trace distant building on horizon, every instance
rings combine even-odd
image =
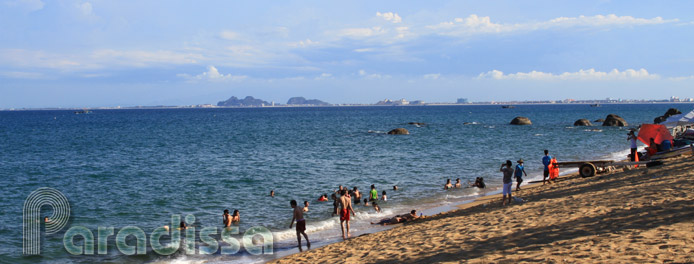
[[[469,102],[467,98],[458,98],[456,102],[458,104],[468,104]]]

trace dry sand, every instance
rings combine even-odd
[[[280,263],[402,263],[462,262],[479,263],[507,263],[530,262],[561,263],[659,263],[663,262],[694,263],[694,156],[686,156],[668,160],[664,166],[628,170],[584,179],[574,175],[552,185],[536,185],[513,193],[526,202],[503,207],[498,196],[489,196],[467,205],[462,209],[429,217],[385,231],[362,236],[272,261]]]

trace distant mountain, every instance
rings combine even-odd
[[[238,99],[237,97],[233,96],[226,101],[222,101],[218,102],[217,106],[229,106],[242,107],[242,106],[246,107],[253,106],[253,107],[258,106],[270,105],[271,104],[267,102],[260,99],[257,99],[251,96],[248,96],[243,99]]]
[[[292,97],[287,101],[287,105],[330,105],[329,103],[321,101],[322,100],[312,99],[306,99],[303,97]]]

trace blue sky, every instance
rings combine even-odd
[[[672,96],[694,97],[694,2],[685,1],[274,1],[146,1],[0,0],[0,108],[214,104],[231,96],[243,97],[247,95],[282,103],[292,96],[316,98],[333,103],[373,103],[384,98],[450,102],[462,97],[477,101],[617,98],[632,99],[660,99]]]

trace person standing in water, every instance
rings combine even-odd
[[[376,189],[375,185],[372,184],[371,186],[370,197],[370,201],[377,201],[378,199],[378,191]]]
[[[359,191],[357,187],[353,187],[354,200],[354,204],[359,204],[361,200],[362,196],[361,192]]]
[[[543,185],[547,183],[547,178],[548,178],[550,173],[549,168],[549,166],[551,162],[552,157],[548,154],[549,152],[548,150],[544,150],[544,152],[545,156],[542,159],[542,164],[544,165],[543,178]]]
[[[355,214],[352,205],[351,197],[348,195],[346,190],[341,190],[341,196],[339,200],[340,208],[341,208],[340,213],[340,222],[342,234],[342,238],[345,239],[351,236],[349,230],[350,212],[354,216]]]
[[[231,226],[231,216],[229,214],[229,210],[225,208],[223,216],[223,221],[224,227],[228,227]]]
[[[520,186],[523,181],[522,177],[525,173],[525,176],[527,176],[527,174],[524,169],[523,163],[524,163],[523,159],[521,159],[517,161],[518,163],[515,168],[514,178],[516,178],[517,185],[516,186],[516,191],[520,191]]]
[[[512,162],[509,160],[507,160],[506,163],[502,163],[500,168],[500,172],[503,172],[503,190],[502,205],[506,205],[506,200],[508,195],[508,202],[510,205],[512,196],[511,197],[512,182],[512,178],[514,170],[512,167]]]
[[[306,228],[306,222],[303,216],[303,209],[298,207],[296,200],[291,200],[290,203],[291,208],[293,208],[293,217],[290,224],[291,229],[296,219],[296,231],[298,243],[298,247],[300,251],[303,251],[301,245],[301,234],[305,237],[308,250],[310,247],[310,242],[305,232]]]

